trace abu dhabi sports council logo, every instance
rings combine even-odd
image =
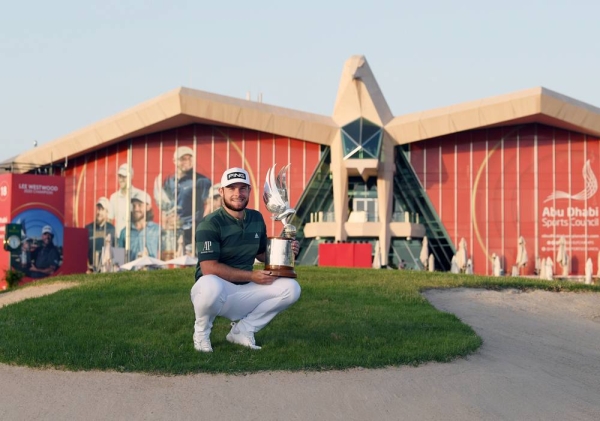
[[[587,160],[583,167],[583,171],[582,171],[584,182],[584,189],[580,192],[571,196],[568,192],[560,191],[556,191],[549,195],[544,201],[544,203],[555,199],[571,199],[581,201],[588,199],[595,195],[598,189],[598,184],[597,179],[592,169],[590,160]]]
[[[598,206],[590,206],[586,202],[583,206],[569,202],[566,208],[563,206],[544,206],[542,212],[541,224],[544,229],[554,229],[558,227],[572,228],[583,227],[597,230],[600,225],[600,211]],[[555,191],[545,199],[544,203],[550,201],[558,199],[569,199],[575,201],[585,201],[595,195],[598,189],[598,183],[595,175],[592,170],[590,159],[583,166],[584,189],[578,193],[572,195],[567,192],[561,191]]]
[[[228,180],[235,179],[237,179],[246,180],[246,176],[244,173],[240,172],[233,172],[229,174],[228,173],[227,178]]]

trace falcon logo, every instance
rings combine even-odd
[[[227,177],[228,180],[235,179],[239,179],[246,180],[246,176],[244,173],[238,172],[235,172],[228,174]]]
[[[257,239],[260,238],[258,234],[256,233],[255,232],[255,237],[253,238]]]
[[[591,167],[590,160],[587,160],[583,167],[582,173],[584,182],[584,189],[578,193],[572,195],[567,192],[561,191],[555,191],[544,200],[544,203],[556,199],[571,199],[581,201],[588,199],[595,195],[598,189],[598,184],[597,179]]]

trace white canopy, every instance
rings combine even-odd
[[[198,259],[199,258],[186,255],[184,255],[169,260],[164,262],[166,264],[170,264],[182,266],[194,266],[198,263]]]
[[[123,270],[136,270],[144,267],[161,266],[166,266],[165,262],[159,259],[148,256],[143,256],[119,267]]]

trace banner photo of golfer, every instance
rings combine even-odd
[[[296,204],[315,171],[321,156],[320,145],[256,131],[194,124],[180,128],[134,138],[92,155],[71,159],[65,173],[67,197],[74,197],[74,204],[66,208],[65,221],[75,227],[92,227],[90,232],[114,233],[115,247],[124,247],[128,262],[144,255],[166,261],[178,256],[196,254],[194,236],[196,227],[206,215],[220,207],[219,182],[224,169],[237,166],[247,170],[253,183],[249,207],[259,210],[265,218],[269,235],[278,235],[282,224],[274,221],[263,203],[262,196],[264,180],[267,170],[276,164],[282,166],[291,163],[289,168],[291,184],[288,193],[291,207]],[[98,236],[90,244],[92,258],[102,244]]]

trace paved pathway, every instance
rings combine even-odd
[[[177,420],[200,419],[236,420],[531,420],[599,420],[600,414],[600,294],[562,294],[543,292],[520,293],[459,289],[445,292],[431,291],[424,294],[437,308],[454,313],[474,328],[485,342],[480,351],[470,357],[447,364],[428,364],[423,366],[337,372],[297,373],[276,372],[234,376],[218,375],[198,375],[166,377],[98,372],[62,372],[0,365],[0,420]]]

